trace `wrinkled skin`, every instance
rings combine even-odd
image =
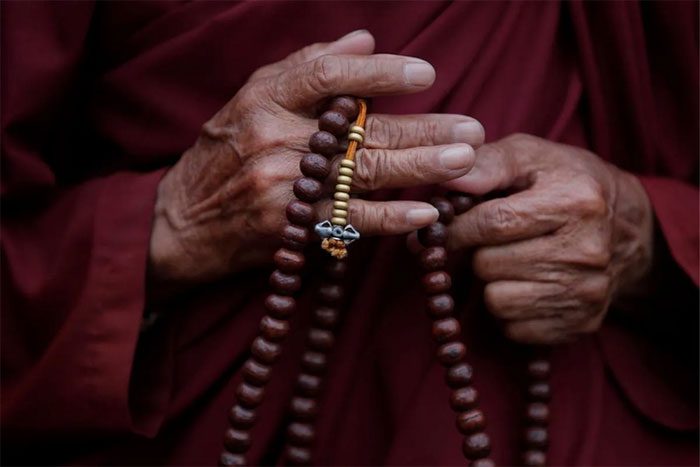
[[[555,343],[598,329],[611,303],[643,288],[652,260],[652,210],[638,179],[606,163],[587,151],[525,135],[514,135],[482,147],[485,132],[478,122],[466,116],[433,114],[406,116],[370,115],[367,122],[367,138],[358,158],[353,189],[358,191],[436,184],[479,196],[502,191],[509,195],[484,202],[456,218],[450,228],[450,247],[452,251],[474,250],[474,270],[485,282],[485,302],[492,313],[503,320],[505,333],[516,341],[535,343]],[[270,261],[284,223],[284,207],[293,196],[292,181],[300,176],[298,164],[314,131],[319,110],[329,97],[339,95],[370,96],[418,92],[429,88],[435,78],[432,66],[416,58],[372,54],[375,40],[364,30],[330,43],[314,44],[255,72],[245,86],[203,126],[201,136],[160,182],[150,252],[152,281],[157,284],[177,284],[206,281]],[[426,203],[411,201],[372,202],[356,199],[349,205],[352,224],[364,235],[391,235],[412,232],[437,220],[437,211]],[[317,204],[320,219],[329,218],[330,200]],[[417,249],[415,233],[409,236],[409,245]]]
[[[317,115],[323,103],[331,96],[344,95],[370,96],[419,92],[431,86],[436,75],[431,65],[416,58],[388,55],[372,55],[375,39],[365,31],[360,31],[332,43],[311,45],[280,62],[259,69],[230,101],[204,125],[199,139],[164,177],[159,186],[150,251],[152,281],[159,283],[202,282],[269,261],[279,242],[279,233],[285,223],[284,208],[292,196],[292,182],[300,176],[299,161],[308,148],[308,138],[317,128]],[[475,119],[458,115],[425,115],[403,116],[371,115],[366,124],[368,136],[357,156],[358,168],[354,177],[354,191],[441,183],[466,174],[474,164],[474,147],[483,143],[484,130]],[[350,214],[354,226],[364,235],[384,235],[406,233],[434,222],[439,214],[428,203],[411,201],[373,202],[358,200],[351,203]],[[318,205],[320,219],[330,218],[330,200]]]
[[[636,178],[603,161],[593,154],[580,148],[550,142],[533,136],[516,134],[478,149],[476,165],[467,175],[446,184],[451,188],[479,195],[504,190],[511,195],[483,202],[455,219],[450,228],[451,249],[474,248],[473,265],[475,273],[486,282],[484,297],[488,309],[503,321],[505,333],[514,340],[531,343],[554,343],[571,339],[577,335],[596,331],[600,326],[612,302],[642,291],[651,266],[653,233],[652,211],[646,194]]]

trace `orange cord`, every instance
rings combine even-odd
[[[365,99],[357,99],[360,107],[358,116],[355,125],[362,127],[363,129],[366,121],[367,111],[367,105]],[[356,152],[358,147],[358,141],[350,140],[348,146],[346,153],[345,158],[354,161]]]

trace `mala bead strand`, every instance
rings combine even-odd
[[[320,390],[327,366],[328,356],[334,344],[335,338],[334,329],[338,323],[340,315],[338,307],[343,297],[343,288],[340,284],[344,278],[347,267],[345,261],[332,259],[326,267],[325,274],[330,280],[320,287],[318,295],[319,305],[314,309],[312,325],[307,335],[307,347],[302,357],[301,365],[302,369],[298,377],[294,395],[289,407],[290,421],[287,427],[284,455],[286,463],[292,465],[309,465],[312,461],[312,445],[316,436],[314,424],[318,410]]]
[[[549,412],[549,405],[550,391],[549,378],[551,370],[549,360],[543,355],[537,355],[529,361],[527,369],[529,383],[526,398],[524,443],[525,447],[522,461],[525,466],[545,466],[547,459]]]
[[[307,335],[307,347],[301,358],[301,371],[297,378],[294,395],[289,407],[290,421],[287,427],[284,459],[287,464],[296,465],[309,465],[312,460],[312,445],[316,435],[314,424],[318,409],[318,399],[327,365],[328,355],[332,349],[335,339],[333,330],[339,319],[340,314],[338,308],[343,297],[343,281],[347,267],[343,260],[334,258],[325,267],[326,280],[319,289],[317,299],[319,303],[313,313],[313,321]],[[343,96],[333,99],[330,104],[330,109],[322,114],[319,120],[319,133],[328,132],[339,138],[350,128],[350,120],[357,116],[360,108],[355,99]],[[304,174],[310,175],[327,176],[330,172],[330,163],[319,155],[307,155],[302,161],[301,169]],[[349,196],[354,160],[342,159],[336,185],[344,184],[348,187],[336,192]],[[334,226],[347,226],[347,216],[348,198],[340,199],[336,195],[331,222]]]
[[[419,261],[425,273],[422,279],[423,286],[428,296],[428,314],[433,319],[432,332],[433,339],[438,346],[436,354],[438,361],[446,368],[445,381],[451,389],[450,406],[457,413],[456,422],[457,428],[464,437],[462,447],[464,456],[471,461],[470,465],[484,467],[494,465],[488,457],[491,451],[490,440],[485,432],[486,424],[486,417],[478,407],[478,391],[471,385],[473,370],[464,360],[466,349],[461,340],[461,326],[458,320],[453,316],[454,302],[449,292],[452,283],[450,274],[444,270],[447,262],[447,253],[445,247],[447,240],[447,224],[452,221],[455,215],[455,208],[447,198],[437,197],[430,200],[439,212],[439,220],[433,224],[418,231],[418,239],[425,248],[420,254]]]
[[[266,386],[272,376],[272,366],[277,360],[281,351],[281,343],[290,331],[289,319],[296,309],[296,301],[293,296],[302,287],[300,273],[306,262],[303,251],[310,238],[309,226],[317,220],[312,204],[323,196],[323,183],[330,173],[330,163],[327,158],[335,155],[338,148],[337,134],[344,134],[349,125],[351,106],[344,97],[333,112],[324,114],[319,125],[321,131],[315,133],[310,137],[309,146],[312,152],[302,157],[299,168],[303,176],[294,182],[293,189],[296,199],[288,203],[285,213],[289,222],[282,230],[282,247],[275,252],[273,259],[277,269],[270,276],[269,282],[272,292],[265,299],[266,314],[260,322],[258,335],[251,345],[250,358],[244,363],[242,371],[243,379],[235,389],[236,403],[229,412],[229,427],[224,434],[224,450],[219,459],[219,464],[225,466],[244,465],[248,463],[245,455],[252,443],[250,431],[257,418],[257,408],[263,401]],[[290,426],[291,439],[300,444],[313,438],[313,426],[299,422]],[[302,374],[297,385],[305,390],[305,394],[312,394],[320,384],[315,374]],[[319,347],[330,347],[333,338],[318,331],[309,335]],[[305,408],[307,415],[315,411],[315,401],[297,400],[294,405],[300,414]],[[306,358],[311,364],[325,367],[325,355],[320,353]],[[289,452],[301,459],[305,453],[304,449],[295,447]]]

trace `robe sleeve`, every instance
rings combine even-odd
[[[699,286],[700,254],[699,246],[700,242],[698,227],[699,198],[700,193],[697,187],[669,178],[643,176],[639,177],[650,199],[659,227],[659,232],[663,237],[663,241],[672,257],[679,267],[695,285]]]
[[[668,429],[692,432],[698,428],[698,414],[697,345],[699,320],[698,309],[698,188],[680,181],[668,178],[641,176],[640,179],[651,201],[656,220],[655,263],[648,295],[634,312],[636,316],[629,321],[610,320],[600,331],[600,341],[608,366],[625,395],[636,409],[648,419]]]
[[[72,434],[129,433],[153,435],[161,423],[168,394],[168,361],[152,364],[159,352],[137,359],[137,348],[149,344],[139,339],[141,322],[146,305],[146,275],[149,239],[157,187],[164,170],[145,171],[124,167],[96,176],[69,177],[71,170],[80,171],[75,159],[53,147],[52,129],[57,126],[72,103],[65,97],[79,76],[85,41],[92,21],[94,5],[90,2],[7,2],[2,4],[2,203],[2,410],[3,438],[19,441],[51,432],[53,438]],[[129,387],[144,385],[135,379],[148,380],[148,391],[140,389],[137,397],[130,397]],[[153,372],[142,372],[134,365],[147,365]],[[89,155],[99,161],[101,154]]]

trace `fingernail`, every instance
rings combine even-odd
[[[429,63],[422,61],[415,61],[404,64],[404,74],[407,84],[418,86],[424,86],[432,84],[435,79],[435,70]]]
[[[443,168],[451,170],[465,168],[471,161],[471,151],[470,146],[464,145],[450,147],[441,151],[438,157]]]
[[[430,224],[434,222],[439,218],[439,214],[436,208],[430,207],[423,208],[416,208],[409,210],[406,214],[406,221],[415,226],[425,226]]]
[[[484,128],[478,121],[474,120],[459,123],[454,125],[452,130],[453,142],[469,142],[482,141],[484,136]]]
[[[343,36],[336,40],[336,42],[340,42],[352,37],[362,34],[364,34],[370,32],[366,29],[360,29],[349,33]]]

